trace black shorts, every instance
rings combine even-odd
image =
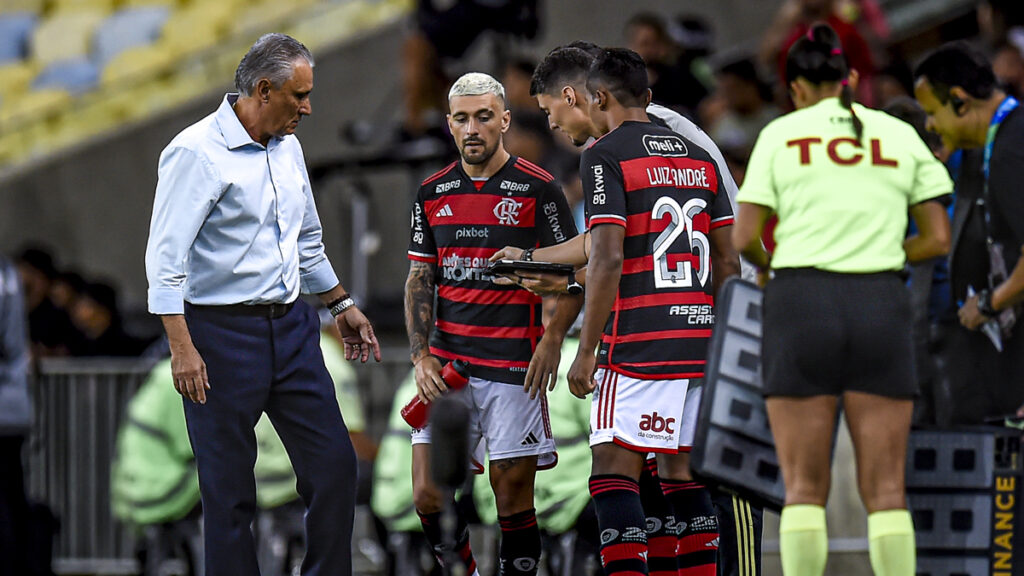
[[[780,269],[765,288],[762,355],[766,396],[806,397],[820,395],[839,395],[846,391],[855,391],[896,398],[913,398],[917,392],[913,353],[909,293],[896,273],[858,274],[843,274],[809,269]]]

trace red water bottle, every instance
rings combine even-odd
[[[457,359],[445,365],[442,369],[440,376],[448,388],[454,390],[462,389],[469,381],[469,363]],[[419,429],[426,426],[429,414],[429,404],[424,404],[417,394],[401,411],[401,416],[412,428]]]

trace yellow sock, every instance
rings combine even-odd
[[[828,543],[825,507],[814,505],[790,505],[783,508],[780,523],[780,552],[783,572],[784,576],[823,576],[828,554]]]
[[[903,508],[876,512],[868,516],[868,530],[870,563],[876,576],[914,576],[916,567],[916,556],[914,531],[910,513]]]

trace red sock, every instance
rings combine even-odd
[[[441,513],[423,514],[417,511],[424,530],[424,534],[433,549],[435,557],[440,565],[444,566],[445,547],[442,541],[441,518]],[[469,530],[468,525],[460,514],[458,514],[456,529],[456,539],[455,550],[465,566],[468,575],[472,575],[477,567],[470,545]]]
[[[542,547],[540,534],[535,514],[535,509],[531,509],[507,516],[498,518],[502,534],[499,553],[499,576],[532,576],[537,574]]]
[[[680,528],[677,547],[678,576],[715,576],[719,535],[717,519],[708,489],[697,482],[673,480],[661,478],[662,489],[672,508]]]
[[[648,575],[648,570],[646,560],[648,552],[644,515],[640,501],[638,483],[631,478],[617,475],[593,475],[590,480],[590,492],[594,501],[601,533],[601,560],[606,576],[631,576]]]
[[[663,493],[658,477],[656,460],[648,459],[639,479],[640,498],[646,518],[646,527],[648,542],[648,567],[650,576],[677,576],[677,527],[671,506]]]

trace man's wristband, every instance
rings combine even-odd
[[[336,317],[355,305],[353,298],[347,292],[340,297],[334,300],[328,304],[328,308],[332,316]]]
[[[536,247],[530,247],[525,249],[522,255],[522,261],[533,261],[533,253]]]
[[[980,313],[989,318],[995,317],[999,315],[999,311],[995,310],[992,304],[992,292],[986,289],[978,293],[977,306]]]

